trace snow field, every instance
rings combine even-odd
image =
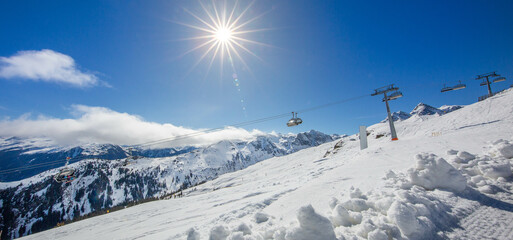
[[[378,191],[370,191],[365,194],[358,188],[349,188],[349,199],[345,201],[333,198],[327,203],[331,210],[327,212],[326,217],[316,212],[312,205],[305,205],[297,210],[297,222],[284,227],[274,223],[274,218],[259,212],[254,215],[254,224],[247,225],[243,223],[231,230],[229,226],[217,225],[210,230],[208,238],[213,240],[236,239],[269,239],[286,240],[327,239],[445,239],[451,236],[451,229],[461,227],[458,222],[467,216],[461,212],[470,213],[469,205],[476,207],[476,203],[466,205],[462,207],[454,206],[453,202],[483,197],[483,193],[492,194],[496,192],[482,191],[479,185],[505,192],[513,188],[510,177],[512,173],[509,165],[513,159],[505,157],[499,149],[509,149],[511,145],[508,141],[500,140],[492,144],[490,154],[501,153],[494,157],[486,156],[476,156],[464,151],[449,150],[449,157],[456,156],[456,166],[463,158],[468,164],[457,169],[444,159],[432,154],[423,153],[415,155],[415,166],[402,173],[388,172],[384,178],[386,186]],[[201,234],[192,227],[187,234],[187,239],[200,239]],[[489,232],[484,231],[475,236],[463,235],[472,239],[489,237]],[[513,213],[501,213],[507,219],[513,219]],[[507,231],[502,236],[510,236],[513,231]],[[474,183],[479,179],[478,183],[485,181],[485,185]],[[453,234],[451,238],[464,236]],[[471,220],[467,227],[473,226]],[[483,172],[481,166],[487,166]],[[509,166],[505,171],[503,166]],[[472,231],[473,227],[465,230]]]

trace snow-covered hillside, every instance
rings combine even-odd
[[[391,142],[388,137],[377,137],[376,133],[387,133],[387,123],[380,123],[370,127],[369,148],[361,151],[356,136],[343,137],[339,142],[328,143],[291,154],[262,161],[245,169],[227,174],[186,191],[184,197],[152,202],[81,221],[26,237],[26,239],[252,239],[433,239],[441,238],[462,239],[511,239],[513,235],[513,186],[511,167],[513,152],[513,91],[509,91],[445,115],[424,119],[409,119],[396,124],[400,141]],[[332,151],[335,145],[339,151]]]
[[[308,147],[315,146],[335,140],[332,136],[312,130],[308,132],[296,134],[271,134],[259,136],[254,140],[244,141],[223,141],[204,147],[200,147],[172,157],[145,157],[139,158],[128,165],[125,159],[112,160],[88,159],[69,165],[77,170],[78,179],[68,184],[63,184],[55,182],[52,177],[57,173],[57,169],[47,171],[20,181],[0,183],[1,211],[3,217],[1,221],[4,237],[16,237],[52,228],[61,222],[114,207],[120,207],[132,204],[137,201],[145,201],[166,196],[187,188],[215,178],[222,174],[242,169],[261,161],[272,157],[286,155]],[[155,150],[139,151],[145,154],[158,153],[159,149]],[[48,154],[47,150],[39,154]]]

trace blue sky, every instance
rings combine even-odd
[[[202,41],[181,39],[199,36],[201,32],[176,22],[202,26],[186,9],[202,18],[207,18],[198,1],[174,1],[4,1],[0,3],[0,57],[8,58],[25,51],[39,51],[46,49],[71,57],[78,72],[95,78],[98,82],[86,87],[55,81],[45,81],[17,76],[0,78],[0,118],[10,121],[30,112],[33,119],[42,114],[47,118],[64,119],[77,118],[75,105],[106,108],[114,112],[140,116],[147,122],[168,123],[193,129],[217,127],[266,117],[371,93],[373,89],[392,83],[399,86],[405,97],[391,103],[392,111],[409,111],[421,101],[436,107],[446,104],[471,104],[487,92],[474,78],[478,74],[494,71],[506,77],[507,81],[491,85],[494,91],[501,90],[513,83],[513,34],[512,1],[450,1],[446,2],[420,1],[256,1],[242,19],[247,20],[266,13],[242,29],[269,29],[246,34],[244,38],[270,45],[244,44],[257,58],[240,49],[238,50],[248,67],[234,58],[234,65],[240,84],[240,93],[232,78],[233,71],[226,60],[221,68],[217,58],[208,72],[209,57],[191,69],[206,49],[200,49],[184,56],[182,54],[198,45]],[[294,128],[286,128],[287,118],[252,125],[244,128],[283,132],[299,132],[314,129],[328,133],[356,133],[359,125],[370,125],[386,118],[385,107],[380,98],[371,96],[355,101],[301,114],[304,124]],[[444,83],[455,85],[459,79],[466,82],[467,89],[441,94],[440,89]],[[235,13],[240,13],[250,2],[241,0]],[[227,1],[230,10],[235,1]],[[209,8],[212,1],[202,1]],[[216,1],[218,8],[222,7],[222,1]]]

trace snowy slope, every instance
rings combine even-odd
[[[188,190],[183,198],[156,201],[74,223],[26,237],[26,239],[311,239],[434,239],[441,238],[464,239],[512,239],[513,187],[511,165],[513,154],[513,91],[504,93],[444,115],[420,119],[410,118],[395,125],[400,140],[391,142],[387,136],[377,137],[381,134],[388,134],[388,123],[380,123],[370,127],[369,148],[360,152],[356,136],[343,137],[340,142],[328,143],[291,154],[262,161],[245,169],[223,175],[216,179]],[[329,149],[331,153],[337,143],[337,153],[325,154]]]

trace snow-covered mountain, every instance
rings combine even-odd
[[[21,236],[51,228],[64,221],[118,206],[125,206],[134,202],[169,196],[189,187],[214,179],[222,174],[239,170],[269,158],[286,155],[303,149],[333,141],[334,137],[312,130],[304,133],[283,135],[277,134],[262,135],[251,141],[222,141],[212,145],[195,149],[187,148],[185,152],[169,157],[157,157],[167,154],[177,154],[167,149],[164,153],[153,150],[140,151],[139,156],[152,156],[140,158],[125,167],[125,160],[97,159],[98,155],[106,152],[102,145],[95,145],[96,150],[91,158],[69,165],[77,170],[78,179],[68,184],[58,184],[51,178],[59,171],[56,169],[43,172],[33,177],[14,182],[0,183],[0,190],[3,231],[3,236],[10,238]],[[77,154],[85,154],[90,148],[79,148],[64,150],[24,148],[22,154],[52,154],[56,152],[63,154],[73,151]],[[110,145],[106,150],[119,148],[120,156],[125,156],[124,150],[118,146]]]
[[[513,90],[440,116],[434,115],[422,121],[409,119],[396,123],[399,141],[390,141],[389,137],[368,136],[369,148],[360,151],[356,135],[344,137],[339,140],[280,157],[274,157],[183,191],[183,197],[151,202],[66,225],[26,237],[26,239],[152,239],[258,239],[295,240],[318,239],[322,240],[345,239],[511,239],[513,226],[513,181],[511,167],[513,160]],[[388,123],[379,123],[368,128],[375,133],[388,132]]]
[[[439,108],[444,114],[447,113],[460,109],[465,106],[459,105],[444,105]]]
[[[399,121],[401,121],[410,118],[412,115],[403,111],[392,112],[391,116],[394,122]],[[381,123],[389,122],[388,121],[388,117],[381,121]]]
[[[444,105],[439,108],[434,107],[424,103],[420,103],[409,113],[402,111],[393,112],[391,115],[394,122],[397,121],[402,121],[411,118],[412,116],[416,119],[424,120],[427,116],[440,116],[465,107],[460,105]],[[388,122],[388,118],[386,118],[380,122],[384,123]]]
[[[427,115],[441,115],[444,113],[439,109],[437,108],[423,103],[419,103],[410,113],[412,115],[424,116]]]
[[[128,147],[111,144],[88,144],[82,145],[60,146],[53,141],[47,138],[30,138],[8,137],[0,137],[0,170],[18,168],[29,168],[33,166],[38,166],[38,167],[26,170],[4,174],[0,174],[0,182],[13,181],[20,180],[57,167],[64,166],[66,157],[72,157],[72,161],[76,161],[82,159],[103,159],[110,160],[126,158],[128,154]],[[165,157],[174,156],[194,150],[196,147],[184,147],[153,149],[148,149],[134,148],[132,155],[146,157]],[[61,159],[53,165],[40,165],[50,162],[54,162]]]

